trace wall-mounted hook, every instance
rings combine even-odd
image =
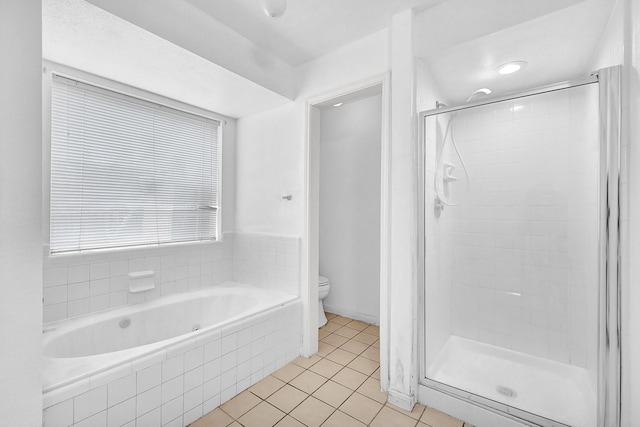
[[[291,201],[292,199],[292,195],[290,194],[288,195],[283,195],[282,198],[284,200]]]

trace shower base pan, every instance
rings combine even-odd
[[[478,342],[455,336],[451,336],[428,371],[427,378],[465,391],[557,422],[575,427],[596,427],[596,396],[593,384],[586,369],[565,364]]]

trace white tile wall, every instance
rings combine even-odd
[[[243,283],[271,289],[276,289],[296,295],[300,295],[299,283],[300,279],[300,238],[287,236],[251,233],[234,233],[233,264],[234,280]]]
[[[459,112],[454,122],[454,132],[471,177],[471,190],[459,206],[448,207],[432,228],[427,227],[428,252],[427,269],[432,265],[429,280],[438,285],[427,285],[428,297],[449,284],[453,293],[450,302],[453,334],[583,367],[595,367],[597,296],[597,194],[598,163],[597,87],[583,87]],[[432,296],[427,308],[437,312],[443,295],[439,300]],[[447,234],[446,218],[451,220],[451,233]],[[447,265],[451,265],[451,276],[443,275]],[[441,141],[445,125],[441,124]],[[461,165],[455,157],[451,163]]]
[[[299,295],[300,267],[300,241],[298,237],[244,233],[225,233],[224,241],[185,247],[170,247],[98,254],[56,257],[50,257],[45,247],[44,262],[44,323],[80,316],[117,307],[156,299],[162,296],[217,284],[230,280]],[[129,293],[128,288],[128,273],[145,270],[154,270],[155,289],[139,293]]]
[[[105,375],[111,379],[106,385],[103,381],[105,374],[44,394],[44,427],[150,426],[184,426],[189,424],[294,359],[300,354],[302,303],[298,301],[248,318],[215,332],[208,331],[192,340],[196,346],[180,346],[184,350],[178,354],[170,354],[169,350],[161,350],[155,355],[129,363],[126,369],[118,368]]]

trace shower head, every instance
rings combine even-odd
[[[486,88],[481,88],[472,93],[466,100],[465,102],[468,102],[475,98],[488,95],[492,92],[490,89]]]

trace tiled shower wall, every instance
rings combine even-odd
[[[49,257],[46,247],[44,255],[44,311],[43,322],[48,323],[68,318],[76,317],[121,306],[157,299],[163,296],[218,284],[231,280],[246,284],[265,287],[299,295],[299,259],[300,243],[297,237],[240,233],[225,233],[223,241],[205,244],[144,249],[54,257]],[[137,293],[129,292],[128,273],[153,269],[155,286],[153,290]]]
[[[599,162],[598,151],[597,88],[592,85],[461,111],[454,120],[454,135],[468,168],[471,181],[470,191],[459,206],[447,208],[434,227],[444,232],[439,235],[444,242],[430,250],[440,249],[437,273],[451,261],[451,310],[453,334],[541,357],[585,367],[595,368],[597,329],[597,222]],[[449,160],[460,168],[460,161],[454,156]],[[447,218],[451,219],[451,234],[446,225]],[[449,115],[439,118],[443,125]],[[452,240],[448,252],[447,235]],[[448,281],[446,276],[436,280]]]

